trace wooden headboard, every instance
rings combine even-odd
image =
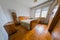
[[[26,20],[30,18],[26,16],[25,16],[20,16],[19,15],[18,20]]]

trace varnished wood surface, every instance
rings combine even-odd
[[[23,39],[24,40],[52,40],[52,38],[48,31],[47,30],[46,25],[39,25],[37,26],[32,30],[25,35]]]
[[[54,40],[60,40],[60,20],[59,20],[56,25],[52,32],[52,36]]]
[[[26,20],[30,18],[27,16],[20,16],[19,15],[18,20]]]
[[[49,32],[51,33],[56,25],[58,21],[60,18],[60,5],[57,6],[59,6],[57,11],[49,27]]]
[[[24,28],[22,26],[17,28],[18,30],[18,32],[10,36],[10,40],[52,40],[52,38],[50,34],[47,30],[47,26],[45,25],[40,25],[40,24],[33,29],[29,31],[28,31]]]
[[[32,29],[39,23],[37,21],[39,20],[32,20],[30,24],[30,29]]]

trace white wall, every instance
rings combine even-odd
[[[14,21],[13,20],[11,14],[11,12],[7,9],[6,8],[1,6],[3,11],[4,11],[4,14],[8,22]]]
[[[2,7],[10,10],[10,9],[13,10],[11,9],[16,10],[17,16],[21,16],[19,15],[25,16],[29,16],[29,8],[24,5],[21,1],[21,0],[20,1],[16,0],[0,0],[0,4]]]
[[[34,0],[0,0],[0,4],[3,8],[16,10],[17,16],[29,16],[30,18],[29,12],[30,14],[30,12],[29,8],[35,6],[44,2],[48,0],[41,1],[43,0],[37,0],[36,4],[35,2],[34,4]],[[6,14],[6,16],[7,16],[7,15]]]
[[[0,5],[0,40],[8,40],[8,35],[5,29],[4,30],[4,26],[8,21],[5,15],[4,14],[3,10],[2,9]]]
[[[2,24],[4,24],[8,22],[8,21],[5,15],[4,14],[2,7],[0,5],[0,19],[2,20]]]
[[[21,7],[17,10],[16,9],[17,15],[18,16],[26,16],[30,17],[29,13],[29,9],[23,6]]]
[[[0,40],[4,40],[4,38],[2,32],[0,30]]]

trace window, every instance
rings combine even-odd
[[[49,10],[49,7],[45,7],[37,9],[36,8],[35,15],[36,19],[38,17],[46,18],[48,10]]]
[[[40,13],[41,9],[37,9],[35,12],[35,17],[40,17]]]
[[[41,17],[46,18],[49,7],[44,7],[42,10]]]

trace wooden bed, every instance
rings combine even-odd
[[[31,19],[28,17],[24,16],[20,16],[19,18],[18,16],[19,21],[21,24],[23,26],[29,30],[33,29],[36,24],[38,24],[37,20],[33,19]]]

